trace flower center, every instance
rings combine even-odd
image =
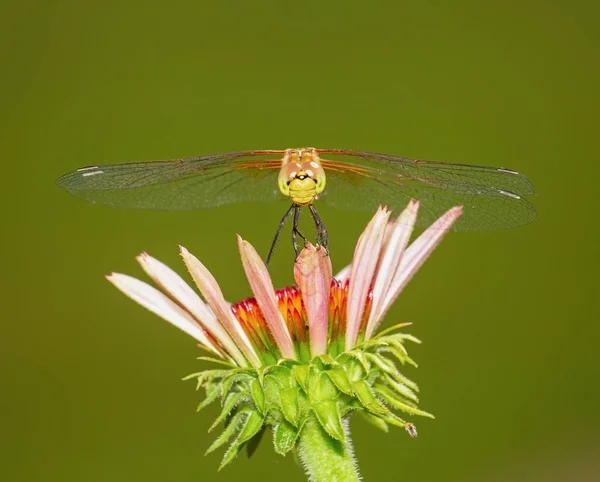
[[[306,362],[310,360],[310,346],[309,321],[300,290],[297,286],[291,286],[275,291],[276,298],[280,312],[286,324],[300,360]],[[266,321],[255,298],[251,297],[230,306],[232,311],[264,362],[269,363],[274,363],[281,357],[274,339],[269,331]],[[344,344],[347,320],[348,290],[349,285],[348,281],[340,282],[334,279],[330,289],[328,307],[328,351],[333,357],[344,351]],[[359,335],[364,333],[371,309],[373,293],[371,288],[368,294],[367,301],[361,322]]]

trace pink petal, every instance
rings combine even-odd
[[[415,221],[416,221],[419,204],[417,201],[411,200],[408,206],[400,215],[396,220],[389,223],[386,230],[386,238],[378,265],[376,277],[373,287],[373,303],[366,329],[365,338],[369,340],[381,321],[381,312],[387,293],[400,265],[403,253],[410,239]]]
[[[252,245],[238,236],[238,242],[242,263],[251,288],[263,315],[272,334],[284,358],[292,359],[296,359],[293,343],[285,322],[279,309],[271,279],[267,269],[264,263]]]
[[[153,287],[137,279],[127,275],[117,273],[113,273],[105,277],[109,281],[127,296],[149,310],[188,334],[205,346],[220,356],[219,352],[215,348],[191,314],[190,314],[161,292]]]
[[[234,342],[218,321],[215,315],[211,310],[191,287],[173,270],[163,263],[152,257],[145,252],[136,258],[144,270],[153,280],[159,286],[193,315],[200,324],[225,348],[234,346]]]
[[[452,208],[448,211],[437,220],[410,245],[406,250],[401,260],[399,268],[392,282],[380,311],[379,318],[382,318],[408,282],[421,266],[452,226],[462,213],[462,206]]]
[[[367,297],[377,265],[384,238],[386,227],[390,213],[387,209],[380,207],[359,239],[353,256],[348,296],[348,315],[346,337],[346,350],[350,350],[355,345],[364,311]]]
[[[326,353],[327,345],[328,319],[328,305],[332,279],[332,272],[331,261],[325,250],[320,247],[315,248],[312,244],[308,243],[299,256],[294,267],[294,277],[300,289],[302,298],[307,314],[309,326],[311,350],[311,356],[318,356]]]
[[[235,343],[230,343],[225,347],[240,366],[247,366],[247,359],[256,367],[260,366],[260,361],[253,348],[246,334],[241,327],[231,311],[230,307],[225,300],[221,290],[216,280],[203,264],[183,247],[180,247],[182,257],[193,279],[217,318]]]

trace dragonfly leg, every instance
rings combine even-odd
[[[299,254],[298,246],[297,242],[296,235],[300,236],[304,242],[305,246],[308,241],[306,237],[300,232],[298,228],[300,212],[300,205],[294,205],[294,214],[293,223],[292,238],[294,250],[295,250],[296,258],[298,258]]]
[[[287,211],[284,215],[280,222],[277,230],[271,245],[266,261],[265,265],[268,267],[270,261],[274,251],[277,242],[281,232],[284,226],[292,212],[296,204],[292,204],[292,205]]]
[[[325,226],[318,215],[315,207],[311,204],[309,207],[312,216],[315,223],[316,229],[316,243],[322,246],[328,254],[328,234],[327,230]]]

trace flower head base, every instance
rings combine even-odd
[[[165,293],[126,275],[112,274],[107,278],[128,296],[194,337],[213,356],[200,358],[227,366],[222,369],[206,370],[190,375],[207,394],[199,409],[220,398],[223,409],[210,430],[225,421],[225,429],[208,450],[212,451],[233,439],[221,465],[231,462],[241,447],[267,426],[273,427],[275,450],[283,455],[294,448],[306,424],[318,424],[335,443],[349,444],[347,428],[342,421],[354,410],[385,431],[389,424],[404,427],[414,438],[416,427],[397,416],[397,410],[412,415],[432,416],[418,409],[417,386],[398,370],[397,365],[416,365],[406,352],[405,343],[417,339],[400,331],[406,324],[401,324],[375,334],[384,315],[409,280],[461,214],[461,208],[452,208],[408,247],[419,204],[413,201],[396,220],[389,221],[390,212],[380,208],[359,239],[351,264],[333,278],[329,257],[323,249],[308,244],[295,263],[294,274],[297,286],[275,291],[264,263],[249,242],[237,238],[242,260],[254,297],[232,305],[227,304],[215,279],[199,260],[181,247],[182,257],[203,298],[199,297],[173,270],[146,254],[137,257],[143,268]]]

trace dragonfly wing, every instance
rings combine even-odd
[[[489,188],[512,193],[522,197],[535,195],[535,188],[529,179],[521,173],[510,169],[422,160],[417,160],[398,156],[347,150],[331,149],[319,151],[325,153],[331,153],[343,156],[343,162],[356,163],[378,171],[386,172],[391,175],[417,180],[435,185],[441,189],[453,191],[470,191],[475,193],[478,187]]]
[[[57,184],[65,188],[72,194],[93,203],[129,208],[163,210],[188,210],[206,208],[238,203],[269,202],[285,198],[280,192],[277,185],[277,175],[280,164],[280,160],[259,160],[251,152],[225,154],[176,160],[123,163],[86,167],[64,175],[57,180]]]
[[[387,170],[365,169],[364,166],[347,163],[337,163],[331,164],[327,161],[322,162],[327,174],[327,187],[322,196],[324,202],[337,208],[346,209],[371,211],[382,205],[399,212],[406,207],[410,199],[420,200],[420,207],[417,226],[426,227],[453,206],[463,205],[464,210],[463,215],[454,226],[455,231],[487,231],[512,227],[530,223],[535,217],[535,210],[531,204],[520,196],[507,190],[498,189],[483,185],[477,185],[471,182],[432,182],[429,178],[415,179]]]

